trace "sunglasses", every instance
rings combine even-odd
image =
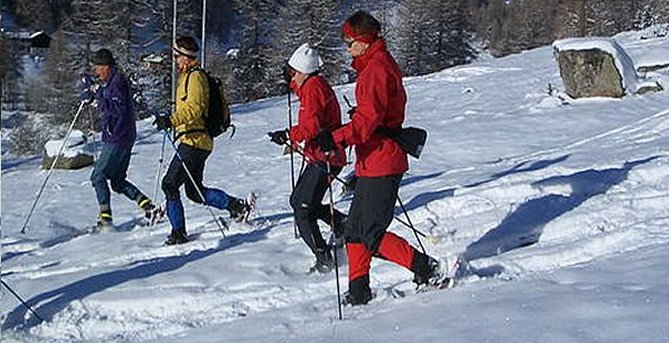
[[[347,43],[348,48],[352,48],[353,44],[358,40],[352,39],[354,40],[345,40],[346,45]]]

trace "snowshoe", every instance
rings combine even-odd
[[[432,258],[429,259],[429,272],[424,275],[420,275],[416,274],[413,281],[416,285],[416,293],[425,292],[431,290],[449,288],[453,287],[455,284],[456,277],[460,264],[460,260],[459,256],[452,256],[440,262]]]
[[[165,245],[169,245],[182,244],[188,242],[188,237],[185,231],[183,230],[173,230],[167,238],[165,242]]]
[[[325,251],[317,253],[316,260],[313,266],[309,269],[308,274],[311,274],[317,272],[323,274],[329,273],[333,270],[335,266],[334,261],[331,254],[329,250],[325,250]]]
[[[253,191],[244,199],[236,198],[230,198],[230,203],[228,207],[228,211],[230,212],[230,216],[235,222],[240,223],[248,223],[249,218],[254,209],[256,204],[257,196]]]

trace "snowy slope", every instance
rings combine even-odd
[[[669,194],[669,99],[666,92],[615,99],[564,100],[558,93],[548,95],[548,87],[563,89],[550,46],[503,58],[450,69],[424,77],[407,78],[408,124],[429,128],[430,136],[420,161],[414,160],[399,192],[417,228],[431,236],[422,242],[429,253],[443,258],[460,252],[470,260],[471,272],[456,289],[413,295],[410,272],[380,260],[373,263],[371,278],[379,297],[363,308],[344,308],[344,320],[338,322],[334,275],[304,275],[313,260],[302,242],[294,239],[288,196],[290,192],[289,159],[264,134],[286,126],[285,98],[272,98],[232,109],[237,130],[234,140],[218,139],[205,173],[205,182],[239,196],[256,189],[261,193],[253,226],[235,225],[222,238],[207,209],[185,202],[188,230],[197,239],[179,247],[161,246],[169,226],[164,223],[151,230],[133,224],[138,211],[133,203],[116,195],[112,199],[115,221],[121,232],[92,236],[81,233],[94,222],[97,209],[88,179],[91,169],[54,173],[25,235],[18,233],[46,173],[38,169],[39,159],[16,160],[3,156],[2,187],[2,279],[27,300],[47,322],[39,324],[4,288],[1,299],[3,340],[10,342],[260,342],[400,342],[433,340],[455,342],[669,342],[669,269],[669,212],[666,205]],[[129,171],[130,179],[149,194],[153,193],[162,137],[145,122],[139,124],[139,137]],[[639,40],[641,33],[629,33],[615,37],[635,61],[669,49],[669,39],[660,37]],[[412,233],[395,220],[390,229],[416,244]],[[665,68],[652,75],[669,86],[669,72]],[[339,269],[342,290],[346,289],[346,266]],[[347,211],[351,199],[339,199],[338,209]],[[352,99],[352,85],[336,89]]]

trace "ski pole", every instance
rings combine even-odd
[[[158,190],[160,182],[160,175],[162,174],[162,170],[164,159],[164,154],[166,139],[166,135],[163,135],[162,143],[161,145],[161,149],[158,162],[159,162],[158,167],[156,173],[153,196],[152,198],[155,203],[158,195]],[[155,222],[152,218],[149,228],[149,234],[151,230],[151,228],[155,223]]]
[[[427,237],[427,235],[414,227],[410,222],[408,223],[400,218],[396,214],[394,217],[396,220],[410,229],[417,235],[421,236],[425,238]],[[340,178],[339,176],[328,173],[334,180],[338,181],[344,185],[348,187],[350,185],[346,181]],[[301,150],[296,148],[295,151],[299,154],[304,157],[304,153]],[[406,208],[403,206],[401,206],[405,214],[408,219],[408,214]],[[314,164],[319,168],[323,171],[323,167],[317,164]],[[402,205],[401,200],[397,194],[396,199],[400,200],[400,204]],[[422,244],[419,239],[420,246],[422,247]],[[287,141],[284,145],[288,145]]]
[[[223,237],[226,237],[223,226],[219,221],[211,207],[206,201],[201,189],[196,182],[185,162],[181,157],[178,151],[178,149],[174,141],[170,138],[168,138],[171,144],[171,145],[175,152],[175,156],[179,159],[187,175],[192,183],[198,194],[198,195],[212,216],[218,227]],[[166,129],[164,132],[164,136],[170,135]]]
[[[13,296],[19,300],[21,304],[27,308],[37,319],[39,319],[40,323],[44,321],[40,315],[29,305],[3,280],[0,280],[2,284]]]
[[[289,129],[292,125],[292,113],[290,84],[287,82],[287,103],[288,125]],[[293,191],[294,193],[295,186],[294,163],[294,155],[292,147],[290,150],[291,178],[291,195]],[[294,225],[294,235],[295,239],[299,239],[299,236],[296,223],[297,222],[293,221]]]
[[[333,180],[331,170],[331,165],[329,157],[330,155],[328,152],[326,155],[326,163],[328,179],[329,198],[330,220],[330,226],[333,233],[335,228],[334,202],[333,197],[332,182]],[[335,243],[332,247],[335,267],[335,278],[336,282],[337,294],[338,312],[339,320],[342,320],[342,312],[341,297],[339,277],[337,248],[336,245],[336,238],[333,242]]]
[[[55,167],[74,128],[74,126],[81,113],[83,108],[86,103],[85,101],[81,101],[77,111],[71,123],[64,139],[51,165],[48,173],[41,186],[37,196],[34,201],[32,205],[31,209],[25,220],[20,232],[25,235],[26,229],[29,221],[44,190],[49,179],[53,173],[54,167]]]

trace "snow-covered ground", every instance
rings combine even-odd
[[[54,173],[24,236],[19,232],[46,172],[39,170],[39,158],[16,159],[3,154],[2,187],[2,278],[46,320],[41,324],[4,288],[0,299],[3,342],[414,342],[669,342],[669,158],[669,98],[666,92],[614,99],[566,100],[557,94],[548,95],[548,87],[563,89],[550,46],[503,58],[453,68],[427,76],[407,79],[408,124],[429,128],[430,136],[420,160],[413,160],[399,192],[415,226],[430,237],[422,241],[428,253],[444,258],[461,252],[471,263],[470,273],[453,289],[414,295],[409,271],[383,261],[374,261],[370,278],[378,297],[365,307],[343,308],[343,321],[338,320],[335,275],[305,275],[313,260],[303,242],[295,239],[288,197],[290,192],[289,161],[264,133],[286,126],[286,98],[272,98],[232,109],[237,132],[233,140],[219,137],[205,173],[206,183],[240,196],[257,189],[261,194],[252,226],[235,225],[222,237],[206,208],[186,202],[187,226],[194,240],[178,247],[161,245],[170,228],[166,222],[152,229],[133,225],[139,211],[133,203],[115,194],[111,201],[119,232],[87,236],[83,231],[95,222],[97,208],[88,179],[91,169]],[[149,194],[153,194],[162,138],[146,121],[139,124],[139,136],[129,171],[130,179]],[[667,37],[640,39],[641,33],[627,33],[615,37],[634,60],[666,65]],[[396,220],[390,229],[416,244],[413,234]],[[337,208],[347,211],[351,198],[341,198],[336,187]],[[668,69],[650,74],[669,87]],[[353,98],[351,85],[339,87],[337,93]],[[347,289],[345,265],[340,268],[342,290]]]

